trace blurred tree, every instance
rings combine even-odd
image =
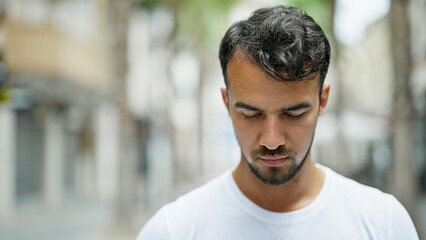
[[[206,71],[209,67],[213,55],[216,61],[218,53],[218,47],[221,38],[226,29],[229,11],[237,0],[222,0],[210,1],[188,0],[143,0],[139,2],[141,7],[148,11],[152,11],[158,7],[162,7],[171,10],[174,18],[172,33],[166,43],[170,54],[167,63],[167,71],[169,75],[169,82],[176,94],[176,90],[170,74],[171,63],[173,56],[177,54],[179,50],[187,49],[197,56],[200,65],[200,72],[198,82],[198,89],[196,98],[198,117],[197,130],[198,146],[194,147],[194,151],[197,151],[198,167],[199,176],[203,176],[203,157],[204,153],[203,146],[203,116],[202,111],[204,103],[203,98],[203,93]],[[173,159],[173,169],[178,172],[180,168],[177,159]],[[176,131],[172,124],[168,127],[174,132]],[[179,173],[173,177],[178,178]],[[176,143],[172,145],[176,148]],[[176,157],[176,154],[171,155]]]
[[[228,22],[228,16],[230,8],[234,5],[235,1],[226,0],[208,1],[186,0],[186,8],[182,8],[181,20],[179,22],[180,26],[179,31],[183,36],[193,36],[192,40],[187,42],[193,46],[200,62],[200,68],[197,94],[198,112],[198,121],[197,125],[198,133],[198,153],[200,157],[199,168],[200,174],[202,175],[204,171],[204,159],[203,157],[205,152],[203,138],[204,133],[203,128],[204,118],[203,111],[204,101],[203,92],[205,87],[206,81],[205,79],[206,73],[211,66],[212,60],[217,64],[218,49],[220,41],[227,28]]]
[[[343,173],[348,174],[346,164],[351,159],[347,159],[351,156],[348,154],[347,141],[343,133],[344,129],[344,125],[342,117],[342,113],[345,106],[346,99],[345,97],[343,83],[343,73],[344,67],[342,61],[340,61],[341,55],[341,51],[342,45],[338,41],[335,34],[334,29],[334,22],[336,10],[336,0],[328,0],[329,5],[331,12],[329,19],[331,31],[330,37],[330,42],[332,49],[332,63],[331,63],[334,67],[334,72],[335,84],[334,89],[335,93],[335,97],[334,101],[335,105],[333,110],[336,118],[336,133],[335,142],[337,147],[335,149],[337,170]]]
[[[128,229],[131,225],[132,215],[134,206],[136,174],[136,148],[136,124],[128,108],[127,101],[127,75],[128,69],[127,54],[128,32],[128,25],[132,7],[134,0],[111,0],[112,8],[111,14],[112,16],[112,47],[114,74],[115,88],[117,100],[116,104],[120,114],[120,118],[119,167],[119,180],[118,193],[116,201],[116,219],[119,230]]]
[[[392,149],[392,160],[393,192],[405,206],[412,216],[414,221],[416,218],[416,193],[417,189],[416,173],[413,168],[414,160],[415,145],[413,131],[415,113],[414,109],[410,82],[411,78],[411,69],[412,63],[410,47],[411,47],[410,31],[409,6],[410,1],[404,0],[392,0],[391,5],[390,18],[391,40],[391,44],[393,63],[394,89],[393,100],[392,127],[392,137],[391,141]]]

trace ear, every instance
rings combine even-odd
[[[221,92],[223,101],[227,109],[228,113],[229,113],[229,99],[227,89],[223,88],[221,88]]]
[[[328,83],[324,83],[322,90],[321,96],[320,98],[320,102],[319,115],[322,115],[324,112],[328,101],[330,89],[330,84]]]

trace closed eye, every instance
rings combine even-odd
[[[246,119],[254,119],[261,116],[263,114],[259,113],[242,113],[243,117]]]
[[[303,113],[294,113],[292,114],[288,113],[284,113],[285,116],[292,120],[296,120],[301,118],[303,117],[305,112],[301,112]]]

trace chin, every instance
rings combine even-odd
[[[252,173],[261,181],[265,184],[273,186],[283,185],[289,182],[299,173],[303,166],[307,158],[307,153],[303,158],[300,163],[297,164],[293,159],[286,160],[292,162],[289,164],[285,164],[279,167],[269,167],[262,164],[263,163],[256,164],[255,161],[251,162],[247,161],[247,163]]]

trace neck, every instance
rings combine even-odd
[[[239,188],[245,196],[259,206],[265,209],[276,212],[288,212],[300,209],[308,205],[315,200],[321,190],[325,177],[325,173],[315,166],[314,162],[312,161],[309,153],[305,162],[298,174],[286,184],[275,186],[265,184],[250,171],[247,161],[242,158],[237,168],[233,173],[233,176]]]

